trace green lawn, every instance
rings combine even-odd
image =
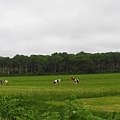
[[[31,96],[36,99],[39,98],[42,102],[42,100],[46,101],[46,103],[57,105],[62,105],[68,100],[70,96],[75,96],[77,102],[84,105],[85,106],[89,105],[91,109],[111,112],[116,111],[120,111],[120,102],[119,104],[120,98],[120,74],[118,73],[116,74],[95,74],[75,75],[66,75],[46,76],[31,76],[11,77],[0,77],[0,79],[5,80],[6,78],[9,82],[10,83],[6,86],[5,87],[4,82],[0,87],[0,96],[13,95],[17,95],[21,94],[23,96]],[[71,78],[73,76],[80,79],[80,83],[77,85],[75,85]],[[58,78],[62,79],[60,85],[53,85],[53,80]]]

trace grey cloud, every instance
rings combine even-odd
[[[120,35],[119,37],[120,27],[119,23],[120,19],[120,1],[108,0],[73,0],[57,0],[59,1],[53,0],[16,0],[18,1],[10,0],[0,0],[0,41],[1,45],[0,56],[2,55],[9,56],[17,54],[29,54],[27,55],[34,54],[51,54],[54,52],[63,52],[65,51],[69,53],[76,53],[81,51],[92,52],[120,51],[119,47],[120,41],[119,43]]]

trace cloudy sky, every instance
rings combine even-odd
[[[81,51],[90,53],[105,52],[113,52],[120,51],[120,0],[0,0],[0,56],[7,56],[11,57],[17,54],[28,55],[35,54],[39,54],[48,55],[57,52],[64,52],[71,53],[75,54]]]

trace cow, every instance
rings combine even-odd
[[[8,84],[8,80],[6,80],[4,82],[6,86]]]
[[[76,77],[71,77],[71,79],[75,82],[73,83],[78,84],[79,83],[79,79],[74,78]]]
[[[57,80],[54,80],[53,84],[58,84],[58,86],[61,80],[59,79],[55,79]]]
[[[72,80],[75,80],[75,77],[71,77]]]
[[[0,85],[2,85],[2,80],[0,80]]]
[[[75,79],[74,81],[76,85],[77,84],[79,83],[79,79]]]

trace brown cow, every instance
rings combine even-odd
[[[76,83],[74,84],[78,84],[79,83],[79,79],[74,78],[76,77],[71,77],[71,79]]]

